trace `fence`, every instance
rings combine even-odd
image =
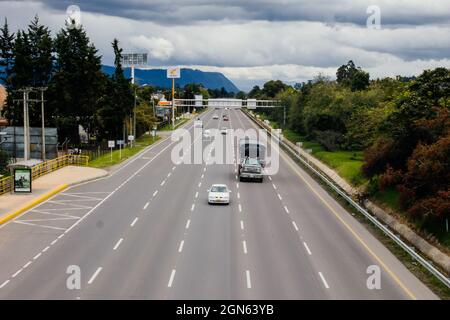
[[[32,167],[32,180],[36,179],[46,174],[57,170],[68,165],[87,166],[89,161],[89,157],[82,155],[65,155],[60,157],[40,163]],[[13,177],[11,176],[0,179],[0,195],[11,191],[13,185],[12,181]]]

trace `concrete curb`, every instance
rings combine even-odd
[[[0,225],[1,225],[7,222],[32,208],[48,199],[58,193],[64,190],[70,186],[67,184],[63,184],[45,193],[36,199],[30,201],[18,209],[17,209],[6,214],[4,217],[0,218]]]

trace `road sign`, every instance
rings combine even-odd
[[[167,70],[167,78],[173,79],[182,77],[181,76],[180,73],[180,68],[178,67],[168,67]]]
[[[118,140],[117,139],[116,144],[120,146],[123,145],[124,145],[124,140]]]
[[[134,141],[134,135],[129,135],[128,138],[129,141]]]
[[[110,148],[114,148],[115,146],[115,141],[113,140],[109,140],[108,143],[108,147]]]
[[[147,53],[126,53],[122,54],[122,64],[128,66],[139,66],[146,65],[147,63]]]

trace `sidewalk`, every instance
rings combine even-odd
[[[87,167],[72,166],[68,166],[43,176],[33,181],[31,194],[12,194],[8,193],[0,196],[0,224],[7,221],[9,216],[15,217],[14,216],[26,210],[31,206],[36,205],[69,186],[80,183],[103,177],[109,174],[105,170]]]

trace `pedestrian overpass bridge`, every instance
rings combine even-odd
[[[244,99],[222,98],[215,98],[213,99],[174,99],[174,103],[176,107],[186,108],[190,109],[195,108],[203,108],[207,107],[218,108],[227,108],[238,109],[245,108],[249,109],[266,108],[271,108],[284,107],[280,100],[266,100],[250,99],[242,100]]]

